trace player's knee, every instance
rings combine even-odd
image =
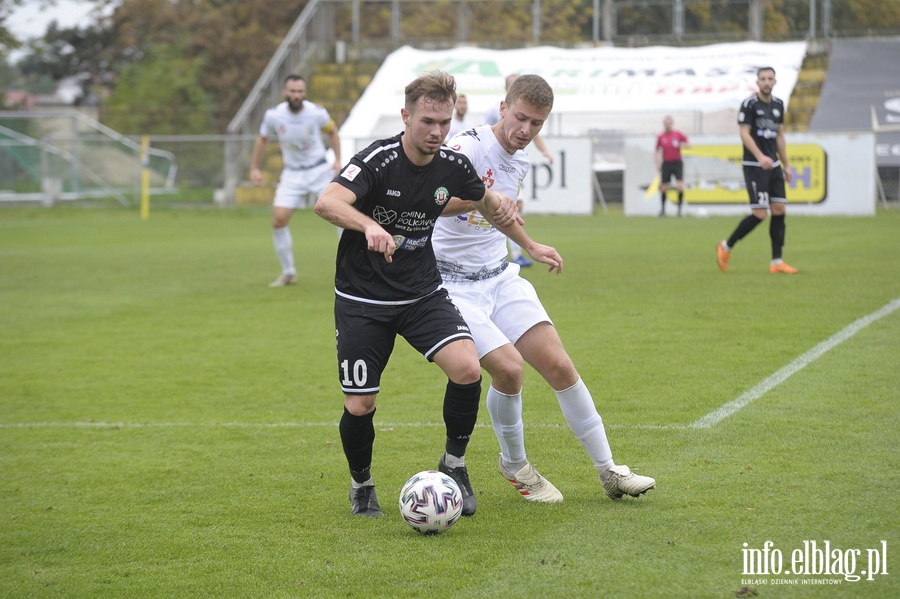
[[[559,390],[568,388],[575,384],[579,377],[577,370],[567,354],[562,354],[547,362],[541,373],[553,389]]]
[[[272,212],[272,224],[273,228],[282,228],[288,226],[292,213],[292,209],[281,206],[274,206]]]
[[[451,379],[455,383],[462,385],[469,385],[478,382],[481,378],[481,366],[477,359],[467,361],[459,365]]]
[[[492,362],[488,371],[491,377],[493,386],[499,391],[510,394],[516,393],[522,388],[524,375],[524,368],[522,359],[517,351],[513,355],[507,356],[502,360]]]
[[[345,407],[349,413],[355,416],[362,416],[370,413],[375,409],[376,395],[345,395],[345,399],[344,403]]]

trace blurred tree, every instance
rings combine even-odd
[[[20,6],[24,0],[0,0],[0,52],[5,63],[6,57],[6,51],[20,48],[21,42],[7,29],[6,20],[16,7]]]
[[[746,2],[735,3],[729,0],[696,0],[685,4],[685,35],[697,34],[708,36],[719,36],[731,39],[735,38],[742,39],[748,37],[747,23],[748,19],[748,6]]]
[[[569,44],[576,43],[581,40],[592,40],[592,10],[593,0],[544,0],[541,5],[541,43],[548,44]]]
[[[794,29],[798,20],[806,20],[797,30],[802,32],[808,30],[808,5],[801,7],[797,2],[785,2],[785,0],[770,0],[765,4],[764,13],[764,39],[769,40],[778,40],[786,38]],[[807,15],[803,18],[803,13]]]
[[[196,71],[197,82],[208,95],[213,126],[209,131],[223,131],[305,4],[307,0],[287,0],[275,3],[264,0],[195,0],[191,2],[175,2],[168,0],[130,0],[118,6],[111,16],[110,25],[115,34],[107,53],[118,58],[122,66],[143,61],[148,48],[158,48],[174,44],[179,38],[185,41],[179,46],[186,60],[200,59],[198,63],[209,66]],[[159,127],[168,128],[164,122]]]
[[[143,60],[130,64],[121,72],[114,90],[105,102],[102,111],[102,121],[109,127],[127,134],[208,134],[213,128],[212,100],[199,82],[206,61],[203,57],[185,58],[184,42],[176,42],[145,53]]]
[[[843,35],[870,35],[889,28],[896,33],[900,30],[900,0],[832,0],[832,25],[834,32]]]
[[[186,61],[185,71],[193,73],[205,99],[201,102],[193,89],[188,94],[192,110],[207,110],[207,116],[183,125],[195,130],[196,123],[212,123],[208,132],[224,131],[280,42],[309,0],[90,0],[108,8],[98,22],[86,28],[61,29],[53,23],[42,40],[28,45],[29,54],[18,64],[32,84],[87,73],[90,79],[117,91],[126,72],[131,86],[138,84],[137,76],[155,76],[163,59],[177,72],[179,59]],[[447,47],[461,40],[492,47],[512,47],[533,44],[533,1],[529,0],[422,0],[399,2],[401,17],[398,43],[413,43],[421,47]],[[747,36],[748,0],[685,0],[685,34],[694,40],[741,39]],[[615,0],[616,33],[621,43],[644,43],[648,40],[672,41],[674,0]],[[591,40],[593,0],[541,0],[541,44],[571,45]],[[832,28],[838,33],[855,35],[900,30],[900,0],[833,0]],[[809,27],[809,0],[765,0],[765,32],[768,40],[804,37]],[[364,0],[360,5],[360,32],[364,43],[391,44],[392,2],[385,0]],[[158,123],[145,119],[140,126],[150,133],[173,128],[165,112],[146,112],[150,99],[121,91],[116,101],[133,100],[132,110],[160,119]],[[53,4],[50,0],[0,0],[0,53],[19,44],[3,24],[12,9],[27,1]],[[350,31],[350,1],[335,3],[338,36],[347,41]],[[150,86],[139,86],[142,94],[156,91]],[[131,70],[146,60],[153,64]]]
[[[112,30],[98,23],[91,26],[60,29],[56,21],[52,21],[43,38],[28,44],[29,54],[20,66],[24,75],[46,74],[57,80],[69,76],[87,72],[94,74],[101,74],[113,69],[113,62],[108,49],[115,39]]]
[[[639,0],[624,0],[616,3],[616,30],[618,35],[625,36],[660,36],[670,35],[672,30],[673,16],[672,3],[655,1]]]
[[[196,122],[212,123],[204,132],[223,131],[288,30],[308,0],[286,0],[275,3],[265,0],[96,0],[98,4],[110,7],[112,11],[97,23],[84,28],[60,29],[53,23],[43,38],[29,45],[29,54],[20,62],[20,68],[33,82],[46,75],[58,80],[64,77],[88,73],[93,81],[109,86],[112,93],[121,85],[121,76],[128,72],[130,84],[135,85],[137,75],[154,75],[163,55],[174,61],[185,59],[196,78],[196,82],[206,95],[208,101],[194,105],[195,111],[202,105],[210,114]],[[152,112],[160,120],[158,128],[149,123],[142,124],[151,132],[172,129],[163,112]],[[126,97],[136,101],[135,110],[148,104],[131,92],[118,94],[119,101]],[[129,70],[131,66],[152,58],[153,68]],[[180,55],[174,56],[163,49],[177,47]],[[152,92],[152,86],[139,86],[143,93]],[[23,0],[0,0],[0,6],[5,2],[19,2]]]
[[[5,91],[13,85],[18,80],[18,72],[10,66],[7,61],[7,56],[5,51],[0,48],[0,110],[2,110],[6,107],[7,103],[6,95]]]

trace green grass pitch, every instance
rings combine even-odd
[[[267,209],[154,209],[148,221],[125,208],[0,210],[0,597],[666,597],[900,597],[900,451],[900,309],[900,213],[891,209],[871,218],[788,217],[786,260],[802,272],[795,276],[768,274],[769,240],[766,224],[735,247],[727,275],[716,269],[713,245],[732,230],[739,218],[625,218],[619,213],[589,217],[526,217],[533,238],[558,247],[566,262],[560,277],[537,265],[523,274],[535,284],[604,419],[616,460],[657,479],[657,489],[639,499],[607,500],[585,453],[566,427],[553,394],[532,370],[527,373],[524,399],[528,457],[566,496],[562,505],[527,504],[496,470],[497,445],[484,408],[466,459],[480,505],[477,514],[437,537],[421,537],[402,522],[396,504],[400,487],[413,472],[435,467],[443,447],[442,374],[399,339],[379,396],[373,472],[386,517],[370,520],[349,516],[349,477],[336,426],[341,411],[332,317],[335,230],[308,210],[296,213],[292,226],[301,285],[278,290],[266,286],[278,274]],[[746,552],[770,542],[790,571],[792,554],[811,541],[839,550],[844,568],[859,549],[855,572],[867,569],[867,550],[886,549],[887,572],[852,582],[842,575],[747,575]],[[750,392],[752,401],[705,428],[690,425]],[[873,313],[878,315],[801,365],[799,358]]]

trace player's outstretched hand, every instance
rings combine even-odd
[[[536,243],[532,246],[527,248],[529,255],[536,261],[546,264],[550,266],[548,272],[552,273],[555,269],[557,274],[561,274],[563,270],[563,260],[561,256],[554,247]]]
[[[372,225],[365,229],[365,233],[367,241],[367,246],[369,250],[384,254],[385,258],[388,263],[392,263],[392,256],[396,249],[396,245],[392,236],[380,226],[376,225]]]

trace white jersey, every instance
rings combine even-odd
[[[297,113],[291,111],[286,101],[266,111],[260,127],[260,135],[270,139],[278,138],[280,144],[284,168],[290,170],[302,170],[323,164],[327,161],[326,150],[322,135],[323,130],[330,132],[334,125],[327,110],[309,101],[304,100],[302,110]]]
[[[470,281],[486,279],[497,275],[505,269],[507,264],[507,253],[506,236],[496,229],[477,211],[453,217],[440,217],[435,226],[432,241],[439,271],[445,281]],[[467,156],[487,188],[504,193],[514,199],[519,199],[522,183],[530,167],[530,162],[526,153],[520,149],[511,155],[502,147],[489,126],[483,125],[455,136],[447,145]]]

